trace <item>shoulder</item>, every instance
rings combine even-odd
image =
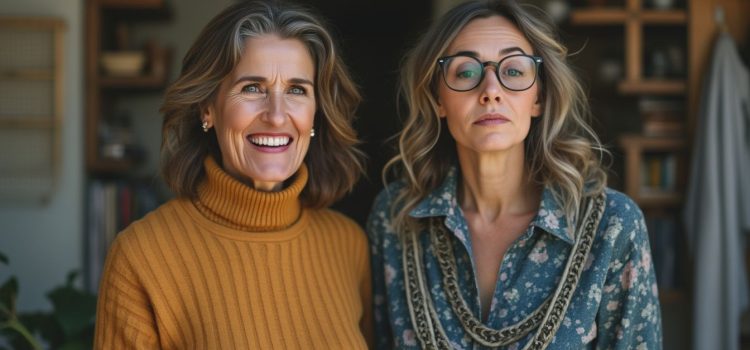
[[[127,251],[142,251],[145,246],[157,246],[159,241],[155,239],[157,235],[164,234],[169,226],[167,222],[169,217],[190,217],[185,213],[183,200],[177,199],[173,199],[155,209],[147,214],[142,218],[133,222],[121,231],[117,235],[113,243],[113,247],[118,247]]]
[[[644,218],[642,211],[632,198],[623,193],[612,189],[606,188],[606,197],[605,210],[599,228],[598,235],[612,246],[617,251],[624,253],[638,246],[648,245],[648,235]]]
[[[384,217],[392,211],[396,207],[400,205],[397,202],[398,195],[405,187],[405,183],[402,181],[397,181],[388,184],[376,196],[371,209],[370,215],[370,219],[372,219],[374,214],[383,217]]]
[[[361,240],[365,241],[365,236],[364,231],[358,223],[349,217],[333,209],[326,208],[320,209],[308,209],[309,222],[313,229],[325,232],[326,236],[334,235],[340,238],[347,238],[352,239],[356,242]]]
[[[399,180],[388,184],[379,192],[374,201],[373,208],[380,207],[389,207],[395,205],[395,201],[399,194],[406,186],[403,180]]]
[[[632,231],[633,230],[641,230],[645,225],[643,213],[639,207],[632,198],[623,193],[612,189],[608,188],[605,190],[606,196],[605,208],[602,220],[607,227],[617,226],[622,230]]]
[[[619,191],[609,188],[605,188],[606,198],[605,216],[615,216],[623,218],[640,220],[644,217],[641,210],[634,200],[627,195]]]

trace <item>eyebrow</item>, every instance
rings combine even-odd
[[[254,82],[265,82],[269,79],[261,76],[242,76],[236,80],[233,84],[233,86],[245,81]],[[294,84],[304,84],[314,86],[313,82],[307,79],[303,78],[290,78],[287,82]]]
[[[527,54],[524,50],[519,47],[515,46],[511,47],[505,48],[499,51],[500,55],[505,55],[509,54],[513,52],[519,52],[523,54]],[[476,51],[460,51],[454,54],[455,55],[466,55],[476,57],[480,56],[479,55]]]

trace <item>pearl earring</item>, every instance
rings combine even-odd
[[[313,137],[315,136],[315,131],[313,127],[310,131],[310,136]]]
[[[203,121],[201,127],[202,125],[202,129],[204,132],[208,132],[209,128],[208,123],[207,121]]]

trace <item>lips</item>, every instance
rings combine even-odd
[[[473,123],[479,125],[494,125],[506,123],[510,121],[509,119],[500,114],[495,113],[486,114],[481,116],[478,120]]]

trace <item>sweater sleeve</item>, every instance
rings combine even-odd
[[[116,239],[108,253],[99,290],[96,319],[94,345],[94,349],[154,349],[159,347],[159,340],[154,313],[147,294],[142,286],[128,257],[128,253],[132,252],[128,246],[124,231]]]

